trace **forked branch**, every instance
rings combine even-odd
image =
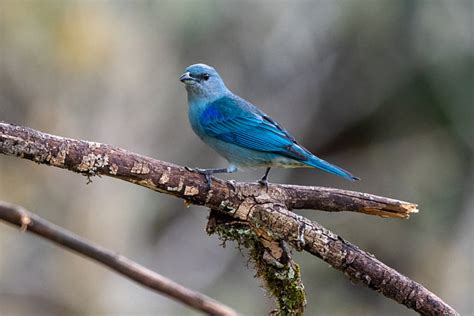
[[[380,262],[372,255],[363,251],[315,222],[293,213],[290,209],[316,209],[333,212],[338,211],[350,211],[386,217],[406,218],[418,210],[415,204],[362,193],[328,188],[281,185],[269,185],[268,190],[262,189],[259,185],[250,183],[236,183],[214,179],[210,190],[206,189],[203,176],[176,165],[143,156],[109,145],[54,136],[24,127],[4,123],[0,123],[0,153],[16,156],[80,173],[87,176],[106,175],[134,183],[162,193],[170,194],[183,199],[188,203],[207,206],[249,226],[260,236],[270,236],[276,242],[284,242],[306,251],[322,259],[351,279],[379,292],[392,299],[422,314],[433,315],[457,315],[456,311],[427,289]]]

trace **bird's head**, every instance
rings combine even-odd
[[[194,98],[205,99],[211,101],[221,97],[228,91],[223,81],[217,72],[213,67],[203,64],[195,64],[186,68],[184,74],[179,78],[185,85],[189,97]]]

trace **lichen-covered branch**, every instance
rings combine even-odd
[[[256,226],[260,229],[271,233],[275,239],[285,240],[297,248],[299,247],[329,263],[332,267],[342,272],[355,283],[360,283],[389,297],[423,315],[458,315],[454,309],[445,303],[441,299],[421,285],[403,275],[376,259],[373,255],[366,252],[316,223],[289,211],[283,205],[275,204],[265,204],[254,206],[250,208],[243,208],[238,214],[239,218],[246,218],[251,226]],[[281,225],[282,221],[286,224]]]
[[[0,201],[0,219],[17,226],[23,231],[33,233],[51,241],[70,250],[74,251],[94,260],[137,282],[138,283],[170,297],[196,310],[211,315],[229,316],[238,315],[232,309],[202,294],[187,288],[159,274],[148,269],[129,259],[124,256],[104,248],[80,237],[66,230],[51,223],[19,206]]]
[[[177,165],[140,155],[110,145],[61,137],[44,133],[25,127],[0,122],[0,153],[17,156],[40,163],[70,170],[88,176],[105,175],[117,178],[143,186],[156,191],[177,196],[186,200],[193,204],[204,205],[214,209],[229,210],[237,208],[246,196],[255,196],[261,201],[268,199],[282,201],[288,209],[314,209],[331,212],[350,211],[385,217],[408,218],[410,214],[418,212],[416,204],[401,201],[364,193],[328,188],[270,184],[265,193],[257,183],[241,183],[233,184],[213,177],[211,192],[203,184],[205,178],[201,174],[189,171],[185,168]]]
[[[316,223],[294,213],[290,210],[305,208],[329,211],[352,211],[388,217],[407,218],[410,213],[418,212],[415,204],[357,192],[317,187],[305,187],[285,185],[269,185],[268,190],[251,183],[235,183],[214,179],[210,190],[207,190],[203,176],[176,165],[143,156],[109,145],[58,137],[27,128],[0,122],[0,153],[16,156],[81,173],[88,176],[107,175],[144,186],[153,190],[183,198],[189,203],[203,205],[228,215],[235,220],[244,222],[254,231],[269,237],[276,242],[283,241],[323,259],[336,269],[342,271],[349,278],[377,291],[422,314],[458,315],[451,307],[425,288],[385,265],[372,256]]]
[[[254,266],[257,276],[263,280],[265,288],[275,299],[278,306],[278,314],[283,315],[302,315],[306,306],[306,297],[300,271],[299,265],[292,260],[290,252],[284,240],[276,241],[271,237],[265,234],[265,230],[253,229],[246,220],[237,220],[233,217],[222,212],[211,210],[208,223],[206,230],[209,234],[217,234],[224,244],[229,240],[237,242],[239,249],[245,248],[249,251],[250,261]]]

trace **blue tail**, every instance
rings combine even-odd
[[[352,181],[360,180],[361,179],[353,175],[347,171],[332,164],[313,155],[306,161],[304,161],[304,163],[310,166],[321,169],[325,171],[339,176],[349,180]]]

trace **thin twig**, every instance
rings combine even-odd
[[[0,219],[20,227],[21,231],[31,232],[75,252],[79,253],[112,269],[130,279],[135,281],[140,284],[170,297],[196,310],[212,315],[224,315],[228,316],[237,314],[232,309],[202,294],[187,288],[159,274],[140,265],[124,256],[93,243],[62,228],[32,213],[27,211],[21,207],[0,201]]]

